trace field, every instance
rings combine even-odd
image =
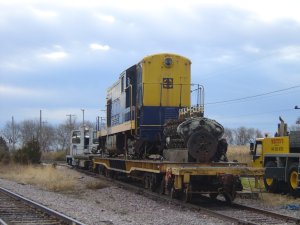
[[[249,146],[235,146],[231,145],[228,147],[227,156],[229,161],[233,161],[235,160],[241,163],[245,163],[249,166],[252,166],[252,157],[250,154]]]
[[[64,171],[64,173],[60,173],[59,170],[50,166],[45,167],[41,166],[26,166],[16,165],[10,164],[12,165],[2,166],[1,168],[0,177],[6,179],[15,181],[19,183],[35,185],[43,189],[55,191],[62,191],[73,190],[75,186],[76,174],[71,171]]]
[[[73,193],[78,187],[78,181],[82,178],[81,174],[75,171],[62,167],[44,166],[40,165],[36,166],[30,165],[26,166],[11,164],[10,165],[0,166],[0,178],[15,181],[22,184],[28,184],[37,186],[42,189],[47,190],[58,192]],[[107,186],[101,182],[93,179],[85,183],[85,187],[89,189],[97,189],[102,188]]]

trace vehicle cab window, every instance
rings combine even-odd
[[[262,154],[262,142],[261,141],[257,141],[255,145],[255,147],[254,152],[255,150],[254,155],[259,156],[263,155]]]
[[[97,131],[94,131],[93,134],[93,144],[98,144],[99,142],[99,140],[97,136]]]
[[[72,136],[72,144],[80,144],[80,140],[81,132],[79,131],[73,131]]]

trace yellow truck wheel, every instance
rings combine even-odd
[[[264,184],[267,191],[274,193],[278,191],[278,180],[275,178],[264,178]],[[266,169],[268,167],[276,167],[276,163],[272,161],[270,161],[265,164]]]
[[[291,194],[293,195],[297,195],[299,194],[298,185],[299,187],[298,183],[299,181],[298,174],[298,165],[300,164],[296,163],[293,163],[289,168],[288,179],[289,189]]]

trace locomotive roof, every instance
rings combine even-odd
[[[166,56],[164,57],[173,56],[180,57],[184,59],[189,61],[191,64],[191,60],[186,57],[183,56],[178,54],[170,53],[157,53],[159,54],[154,54],[145,56],[140,62],[141,62],[155,56]]]
[[[108,91],[112,89],[114,87],[120,82],[119,80],[123,75],[125,72],[126,71],[134,66],[135,66],[140,63],[155,56],[163,56],[167,57],[174,56],[182,58],[186,60],[191,64],[191,60],[181,55],[172,53],[156,53],[158,54],[154,54],[148,55],[141,59],[138,63],[133,65],[129,67],[125,70],[121,72],[118,78],[120,78],[110,86],[109,87],[107,90]]]

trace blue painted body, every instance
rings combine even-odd
[[[140,118],[139,122],[140,134],[140,138],[144,140],[151,141],[158,141],[162,137],[163,127],[163,126],[167,120],[173,119],[177,119],[178,117],[178,112],[180,108],[178,107],[167,107],[147,106],[143,106],[140,111]]]

